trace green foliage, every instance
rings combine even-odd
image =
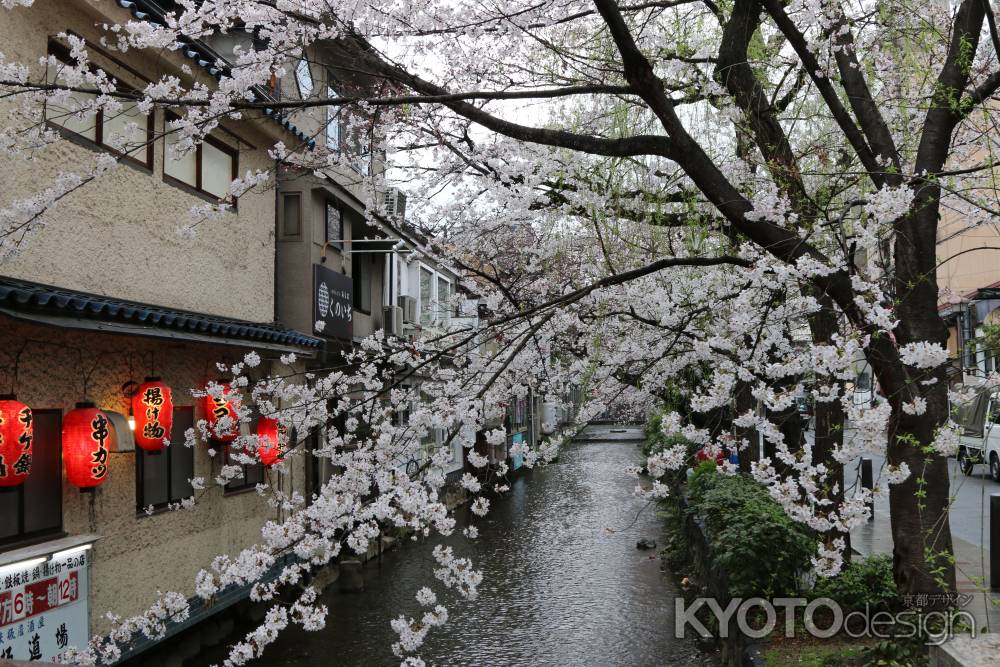
[[[698,448],[681,435],[666,436],[661,429],[662,415],[655,415],[646,423],[644,434],[644,440],[641,446],[642,454],[647,457],[653,454],[668,449],[678,444],[688,445],[688,453],[689,457],[693,457]]]
[[[865,648],[859,645],[859,640],[851,639],[847,641],[834,642],[826,641],[808,645],[797,642],[785,644],[778,642],[770,645],[763,651],[764,667],[786,667],[791,664],[800,667],[836,667],[842,665],[856,665]]]
[[[864,652],[864,664],[882,667],[923,667],[929,664],[926,648],[919,639],[902,640],[898,639],[887,639],[878,642]]]
[[[817,581],[812,593],[813,598],[828,597],[839,603],[844,609],[845,613],[851,610],[863,610],[867,604],[872,613],[879,611],[888,611],[892,609],[897,599],[897,591],[893,577],[892,558],[888,555],[878,555],[850,562],[838,575],[828,578],[822,578]]]
[[[769,495],[766,489],[750,477],[743,475],[728,476],[718,473],[713,462],[707,461],[698,466],[688,485],[691,510],[705,522],[707,537],[714,558],[727,574],[729,593],[734,597],[775,597],[797,593],[799,576],[808,569],[816,548],[816,540],[805,527],[793,521]]]

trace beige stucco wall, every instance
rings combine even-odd
[[[211,458],[204,443],[195,449],[194,475],[205,477],[207,490],[199,494],[196,509],[137,515],[135,452],[111,453],[107,480],[93,493],[84,494],[63,480],[63,530],[70,535],[96,533],[102,537],[94,546],[91,569],[90,614],[92,634],[106,631],[109,626],[103,615],[110,610],[125,617],[145,610],[155,599],[157,591],[178,591],[189,597],[194,594],[193,577],[200,568],[208,566],[216,554],[231,554],[260,541],[260,530],[265,520],[278,518],[277,510],[269,507],[266,499],[251,491],[226,496],[211,481],[221,468],[221,453]],[[149,373],[150,353],[154,352],[155,372],[172,388],[175,405],[195,405],[189,390],[217,377],[215,362],[236,362],[246,352],[240,348],[158,341],[144,338],[80,332],[24,323],[0,316],[0,350],[17,350],[27,340],[18,370],[17,398],[35,409],[61,408],[65,414],[83,399],[83,373],[94,368],[86,395],[101,408],[127,414],[128,404],[122,394],[122,384],[131,379],[139,382]],[[303,491],[305,480],[303,456],[290,458],[288,474],[271,473],[270,481],[287,492],[293,488]],[[1,359],[0,382],[6,392],[10,381],[8,359]],[[261,351],[263,371],[276,353]],[[196,421],[205,417],[197,404],[194,415]]]
[[[325,248],[325,207],[328,200],[340,200],[344,214],[344,240],[354,239],[358,228],[364,223],[360,205],[328,186],[312,175],[283,178],[280,187],[281,194],[297,193],[300,197],[301,234],[291,238],[279,235],[277,255],[279,319],[285,325],[313,335],[322,335],[314,332],[312,282],[314,264],[320,264],[333,271],[352,275],[352,264],[355,256],[330,245]],[[379,255],[378,261],[371,263],[371,314],[355,311],[353,315],[353,337],[368,336],[382,325],[382,316],[384,273],[384,255]],[[371,262],[371,253],[361,253],[356,256]],[[356,249],[363,250],[368,246],[359,242]]]
[[[949,288],[960,296],[1000,281],[1000,237],[1000,231],[995,225],[981,225],[968,229],[951,215],[946,215],[939,226],[937,255],[940,265],[937,270],[938,284],[940,288]],[[971,252],[962,252],[977,249]]]
[[[156,142],[152,172],[126,166],[73,192],[45,217],[45,227],[29,240],[24,252],[12,260],[0,264],[1,275],[166,306],[262,322],[273,320],[274,188],[264,188],[241,197],[237,213],[227,213],[220,219],[200,224],[194,241],[178,239],[177,226],[189,222],[188,210],[207,201],[163,181],[163,142]],[[31,8],[5,12],[0,25],[0,43],[6,59],[35,64],[47,51],[47,37],[69,28],[89,39],[100,37],[93,25],[102,19],[95,7],[122,21],[129,15],[112,2],[90,3],[60,0],[40,0]],[[0,207],[45,189],[56,174],[92,163],[96,151],[64,139],[29,162],[8,162],[0,173]],[[232,128],[240,138],[239,173],[273,167],[265,152],[279,136],[276,124],[266,120],[242,123]],[[181,62],[134,53],[127,54],[127,63],[151,79]],[[156,111],[156,128],[163,130],[163,112]],[[233,137],[221,135],[229,143],[234,145]]]

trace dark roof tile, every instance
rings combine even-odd
[[[20,311],[43,312],[56,315],[66,314],[107,321],[143,323],[170,329],[205,332],[223,337],[283,343],[312,349],[319,348],[323,340],[294,330],[267,323],[256,323],[117,299],[0,276],[0,306]]]

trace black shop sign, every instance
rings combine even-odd
[[[353,287],[351,278],[320,265],[314,265],[313,299],[314,325],[315,331],[326,337],[351,340],[353,335],[353,307],[352,303]]]

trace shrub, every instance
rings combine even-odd
[[[818,579],[812,593],[813,598],[827,597],[833,599],[843,607],[845,612],[849,610],[863,610],[867,604],[871,612],[891,610],[897,598],[897,592],[893,576],[892,559],[890,555],[878,555],[850,562],[837,576]]]
[[[647,457],[653,454],[680,444],[686,445],[689,458],[693,457],[699,448],[694,443],[690,443],[684,436],[677,434],[668,437],[661,431],[662,415],[657,414],[650,418],[646,423],[643,442],[641,448],[643,455]]]
[[[730,594],[734,597],[772,597],[797,593],[799,576],[809,569],[816,547],[816,540],[804,526],[793,521],[769,495],[765,487],[746,475],[727,476],[716,472],[714,461],[700,463],[688,483],[691,511],[704,521],[708,542],[715,560],[725,570]]]

